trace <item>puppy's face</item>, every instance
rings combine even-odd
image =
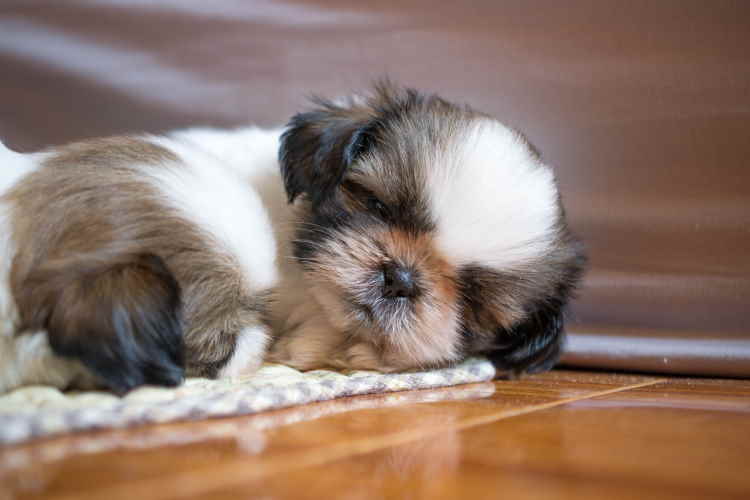
[[[516,370],[544,369],[557,359],[562,338],[562,309],[581,274],[583,259],[580,248],[565,226],[553,173],[539,161],[523,138],[491,118],[433,97],[380,85],[371,96],[340,103],[318,101],[318,109],[294,117],[282,139],[280,158],[289,200],[296,200],[300,218],[293,250],[307,277],[312,293],[337,328],[344,332],[351,343],[365,343],[384,366],[398,369],[441,365],[479,352],[492,356],[501,368]]]

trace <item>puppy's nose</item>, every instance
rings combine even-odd
[[[412,270],[394,263],[390,263],[385,265],[383,272],[384,276],[383,296],[387,298],[405,297],[409,298],[414,297],[417,293],[417,287],[415,281],[415,274]]]

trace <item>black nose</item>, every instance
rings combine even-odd
[[[383,273],[384,277],[383,292],[383,296],[387,298],[406,297],[414,297],[417,293],[417,288],[413,271],[397,264],[392,263],[384,266]]]

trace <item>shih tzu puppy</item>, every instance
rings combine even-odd
[[[4,188],[0,203],[0,229],[4,235],[0,264],[0,391],[24,384],[47,384],[62,387],[106,386],[120,393],[143,384],[176,385],[185,374],[199,376],[232,376],[253,370],[262,361],[270,336],[264,318],[268,296],[278,280],[274,234],[264,204],[245,172],[233,170],[235,152],[243,159],[236,164],[260,176],[278,177],[278,132],[249,130],[222,134],[188,131],[162,136],[117,137],[84,141],[27,156],[0,150]]]
[[[443,366],[473,355],[488,355],[503,371],[522,372],[547,369],[557,360],[563,338],[563,310],[583,271],[582,247],[568,230],[553,173],[521,136],[487,115],[433,96],[382,84],[366,95],[342,101],[316,100],[312,110],[294,116],[284,130],[239,129],[230,131],[191,129],[162,136],[133,136],[86,141],[26,156],[0,150],[0,227],[4,235],[0,259],[0,390],[30,382],[61,386],[103,384],[119,392],[143,384],[175,385],[184,375],[231,376],[251,372],[265,358],[306,370],[329,367],[390,371]]]

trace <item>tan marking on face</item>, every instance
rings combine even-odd
[[[405,231],[396,229],[388,229],[378,239],[382,242],[388,254],[400,264],[412,267],[425,279],[432,285],[429,291],[440,297],[444,302],[455,302],[457,296],[456,275],[456,270],[440,252],[435,245],[431,235],[427,233],[422,233],[418,235],[412,235]]]
[[[368,344],[379,356],[380,366],[402,369],[443,364],[454,359],[459,352],[458,293],[455,268],[436,249],[430,234],[412,234],[393,227],[377,227],[366,235],[346,233],[330,240],[321,242],[324,249],[307,268],[306,274],[311,284],[309,289],[335,328],[345,333],[334,352],[327,353],[329,358],[335,356],[353,368],[371,368],[374,361],[364,356],[342,356],[350,347],[344,343],[345,337]],[[390,260],[415,270],[421,293],[411,301],[410,312],[401,311],[401,327],[387,326],[389,318],[383,318],[385,325],[376,320],[371,326],[360,316],[364,313],[352,307],[348,298],[361,293],[378,294],[380,290],[371,290],[378,282],[372,278]],[[350,363],[367,359],[367,364],[354,365]]]
[[[391,230],[386,232],[382,240],[390,255],[403,265],[411,266],[416,270],[424,298],[415,302],[415,316],[414,327],[408,331],[399,333],[396,341],[386,348],[385,357],[387,363],[402,366],[409,364],[426,365],[437,362],[453,359],[457,352],[459,339],[457,305],[458,294],[455,269],[440,253],[435,246],[431,235],[427,233],[413,235],[401,230]]]

